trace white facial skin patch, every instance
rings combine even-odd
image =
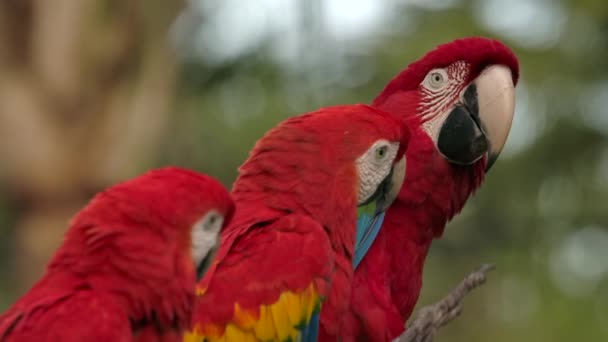
[[[465,91],[464,85],[467,75],[469,66],[464,62],[458,61],[445,68],[440,68],[429,71],[420,85],[422,96],[420,107],[421,115],[424,118],[423,123],[423,128],[436,143],[442,125],[449,113],[454,103]]]
[[[219,234],[223,224],[224,218],[217,210],[210,210],[198,221],[192,226],[192,255],[194,263],[198,266],[205,258],[214,247],[218,244]]]
[[[389,174],[392,168],[394,161],[399,149],[399,142],[391,142],[382,139],[377,141],[361,156],[356,161],[356,165],[359,177],[358,204],[366,202],[376,191],[382,182]]]
[[[422,97],[419,108],[423,121],[423,127],[436,144],[443,124],[453,108],[454,104],[462,100],[468,87],[472,82],[477,86],[478,114],[485,130],[484,132],[490,141],[492,152],[496,153],[501,151],[505,144],[512,124],[515,102],[515,87],[513,83],[511,70],[503,65],[493,65],[486,67],[476,79],[469,83],[465,83],[471,66],[463,61],[458,61],[445,68],[435,69],[430,71],[420,85]]]

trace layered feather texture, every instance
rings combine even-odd
[[[354,161],[379,139],[401,142],[404,150],[409,137],[399,121],[387,114],[363,105],[331,107],[289,119],[267,133],[255,146],[246,162],[241,166],[239,176],[233,188],[233,196],[237,204],[236,217],[223,235],[217,261],[200,284],[193,328],[184,341],[316,341],[317,329],[321,335],[338,337],[343,323],[342,317],[349,307],[350,285],[352,278],[352,262],[356,228],[358,179]],[[326,324],[318,326],[318,316],[325,317]]]
[[[351,311],[347,318],[345,333],[355,335],[359,340],[380,341],[391,341],[403,332],[405,323],[411,314],[420,294],[424,262],[433,239],[441,236],[448,221],[462,209],[467,200],[483,181],[487,160],[486,156],[470,166],[461,166],[449,163],[437,150],[433,141],[424,129],[424,121],[421,110],[425,106],[421,83],[431,69],[446,67],[455,62],[461,62],[468,66],[464,83],[473,81],[486,66],[494,64],[506,65],[511,71],[514,85],[520,76],[518,62],[512,51],[499,41],[478,37],[457,40],[440,46],[409,66],[395,77],[373,102],[373,106],[393,114],[407,122],[412,134],[407,155],[407,176],[399,196],[386,213],[382,227],[374,242],[356,270],[353,281],[353,289],[351,297]],[[450,101],[456,101],[456,94]]]
[[[204,175],[178,168],[165,168],[150,172],[140,177],[117,185],[97,195],[72,221],[64,241],[48,266],[41,280],[0,318],[0,340],[9,342],[30,341],[130,341],[143,331],[154,330],[156,335],[179,333],[189,324],[195,285],[195,266],[192,262],[190,232],[193,223],[211,209],[219,210],[229,220],[233,210],[233,204],[227,191],[220,183]]]

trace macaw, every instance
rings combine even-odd
[[[240,169],[232,191],[236,206],[235,217],[223,233],[216,261],[199,285],[192,330],[185,334],[184,341],[316,341],[318,335],[337,337],[342,329],[342,316],[348,309],[353,270],[352,257],[355,249],[357,215],[363,213],[370,215],[383,212],[396,196],[405,175],[404,153],[410,133],[398,118],[365,105],[329,107],[288,119],[270,131],[259,140]],[[332,323],[319,328],[319,316]]]
[[[196,282],[210,265],[223,226],[228,223],[234,210],[234,205],[229,193],[219,182],[205,175],[181,168],[168,167],[150,171],[136,178],[118,184],[96,195],[72,220],[63,242],[50,262],[42,278],[22,297],[0,317],[0,340],[4,342],[54,342],[107,341],[120,342],[135,341],[141,333],[150,340],[168,335],[181,337],[183,330],[189,326],[195,294]]]
[[[376,226],[369,230],[378,235],[367,252],[361,249],[352,285],[351,306],[343,335],[353,337],[360,341],[391,341],[400,335],[418,299],[422,283],[422,274],[425,258],[433,239],[441,237],[448,221],[462,209],[470,195],[481,185],[486,173],[496,160],[507,139],[514,112],[514,89],[519,77],[518,60],[512,51],[499,41],[480,37],[473,37],[453,41],[439,46],[398,74],[373,101],[372,107],[380,109],[403,119],[410,129],[411,136],[407,154],[408,175],[398,196],[384,216],[380,216],[372,223]]]

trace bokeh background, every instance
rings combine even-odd
[[[0,3],[0,310],[4,310],[40,276],[48,259],[61,240],[69,219],[96,191],[156,166],[171,164],[194,168],[211,174],[230,186],[238,167],[257,138],[282,119],[323,106],[350,103],[368,103],[398,71],[436,45],[464,36],[481,35],[499,38],[514,49],[521,60],[522,76],[517,91],[516,118],[505,150],[482,187],[433,247],[426,266],[422,305],[436,301],[477,265],[489,261],[498,264],[488,284],[468,297],[463,316],[440,332],[439,341],[607,341],[608,333],[608,0],[224,0],[170,1],[80,0],[5,0]]]

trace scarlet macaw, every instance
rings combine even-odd
[[[470,195],[480,186],[486,173],[496,160],[507,139],[514,112],[514,89],[519,77],[518,60],[511,50],[499,41],[480,37],[473,37],[453,41],[438,47],[410,65],[393,79],[373,102],[372,106],[390,113],[404,120],[410,129],[411,138],[407,154],[408,175],[396,200],[387,211],[385,217],[379,216],[370,230],[378,234],[366,255],[362,248],[356,258],[360,263],[356,269],[351,297],[351,309],[344,332],[345,340],[390,341],[401,334],[418,298],[422,284],[422,272],[425,259],[432,240],[441,236],[448,221],[462,209]]]
[[[248,159],[241,167],[232,192],[237,208],[235,217],[224,233],[216,261],[200,284],[192,331],[186,334],[184,341],[316,341],[318,333],[337,338],[342,330],[342,318],[349,308],[350,288],[353,269],[352,258],[357,234],[355,224],[358,212],[372,216],[383,211],[393,200],[401,186],[405,172],[403,155],[409,135],[398,118],[364,105],[352,105],[326,108],[286,120],[270,131],[257,142]],[[330,321],[319,331],[319,312]]]
[[[180,336],[190,322],[196,282],[211,263],[212,253],[217,243],[220,230],[231,218],[234,205],[227,190],[217,181],[205,175],[183,169],[170,167],[151,171],[141,176],[114,186],[98,194],[72,220],[64,241],[49,264],[43,277],[0,318],[0,339],[4,342],[20,342],[43,341],[54,342],[99,341],[128,342],[144,334],[147,339]]]

